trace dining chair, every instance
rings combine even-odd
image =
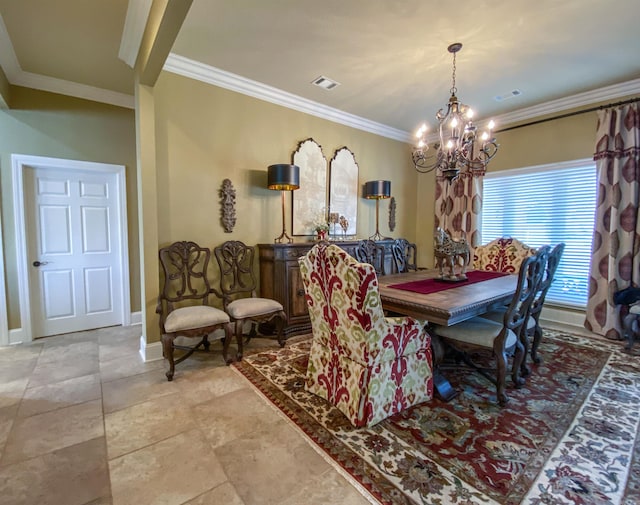
[[[525,383],[520,374],[524,353],[522,338],[530,307],[542,277],[543,264],[546,260],[546,252],[539,255],[526,257],[522,262],[519,269],[516,290],[512,299],[503,316],[501,323],[481,316],[477,316],[450,326],[434,325],[432,330],[449,346],[454,350],[457,360],[462,360],[469,366],[478,371],[496,385],[497,401],[502,406],[507,403],[508,398],[505,392],[506,386],[507,353],[514,355],[511,371],[511,377],[515,387],[519,388]],[[485,349],[491,351],[496,363],[495,370],[490,372],[474,363],[467,352],[468,349]]]
[[[405,273],[411,271],[418,271],[417,262],[417,247],[415,243],[410,243],[406,238],[399,238],[394,240],[391,246],[391,251],[397,274],[398,273]]]
[[[533,362],[537,364],[541,363],[541,359],[537,353],[543,334],[543,330],[540,324],[540,316],[545,303],[547,294],[555,278],[555,274],[562,256],[565,247],[565,243],[558,243],[552,248],[548,245],[540,247],[535,255],[542,256],[543,266],[543,277],[539,284],[530,308],[523,340],[524,352],[525,352],[521,369],[521,375],[524,377],[529,376],[530,370],[527,365],[528,356],[530,355]],[[506,307],[493,310],[482,317],[498,321],[502,321]]]
[[[259,325],[275,321],[277,340],[281,347],[285,345],[284,328],[286,317],[282,303],[270,298],[257,297],[257,282],[254,272],[254,266],[255,248],[247,245],[240,241],[227,241],[213,249],[220,270],[220,291],[212,290],[222,298],[224,310],[228,313],[234,326],[234,333],[238,342],[238,359],[242,358],[243,347],[242,343],[243,337],[247,336],[247,343],[254,337],[259,335]],[[250,323],[250,330],[248,334],[244,334],[245,323]]]
[[[354,250],[354,255],[357,260],[362,263],[368,263],[374,266],[377,275],[385,275],[385,249],[383,245],[369,239],[364,239],[358,241]]]
[[[306,390],[325,399],[335,406],[357,427],[373,425],[390,416],[416,404],[430,400],[433,396],[433,372],[431,338],[425,327],[426,322],[409,317],[385,317],[380,298],[377,274],[372,264],[359,262],[334,244],[319,243],[298,260],[311,322],[313,335],[306,376]]]
[[[196,351],[209,351],[210,345],[209,336],[217,330],[224,331],[223,352],[224,361],[228,364],[232,361],[228,356],[228,349],[231,339],[231,330],[229,314],[211,305],[210,298],[212,291],[207,272],[211,254],[210,250],[190,241],[179,241],[159,250],[159,258],[163,273],[162,290],[158,296],[156,312],[159,316],[160,331],[164,358],[169,362],[169,368],[166,374],[168,380],[172,382],[175,371],[175,365],[185,360]],[[201,339],[194,345],[175,344],[177,337],[194,338]],[[174,349],[186,351],[178,359],[174,358]]]

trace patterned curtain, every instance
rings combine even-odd
[[[439,227],[445,230],[453,240],[465,237],[472,249],[480,244],[479,222],[482,206],[482,194],[484,171],[474,169],[473,173],[461,171],[458,178],[453,183],[440,176],[436,176],[435,221],[435,228]]]
[[[611,339],[622,339],[622,334],[619,315],[620,308],[613,305],[612,296],[614,292],[634,284],[640,286],[640,120],[639,105],[635,104],[599,111],[594,159],[596,163],[598,185],[595,224],[593,238],[589,294],[585,327],[591,331]]]

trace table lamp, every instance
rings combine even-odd
[[[268,167],[268,188],[272,190],[280,190],[282,197],[282,232],[279,237],[275,238],[274,242],[281,243],[283,238],[287,238],[290,244],[294,240],[287,234],[285,222],[285,191],[295,190],[299,188],[299,168],[297,165],[283,164],[275,164]]]
[[[365,183],[364,192],[364,197],[368,199],[376,199],[376,230],[375,234],[368,238],[371,240],[380,240],[384,238],[379,232],[379,200],[390,198],[391,194],[391,181],[379,180],[375,181],[369,181]]]

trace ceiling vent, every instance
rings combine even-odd
[[[337,82],[324,76],[320,76],[312,81],[312,85],[313,84],[322,88],[326,90],[331,90],[335,88],[341,84]]]
[[[522,93],[519,89],[515,89],[505,94],[496,96],[493,98],[498,102],[502,102],[509,99],[520,96]]]

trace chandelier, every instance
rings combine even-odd
[[[429,146],[426,137],[427,125],[423,124],[417,131],[416,136],[418,140],[417,144],[413,149],[412,156],[415,168],[419,173],[427,173],[437,169],[443,177],[450,181],[457,178],[461,170],[473,171],[478,170],[486,171],[486,164],[497,154],[498,146],[491,130],[495,127],[493,120],[487,124],[487,130],[478,136],[477,129],[472,120],[473,112],[470,107],[458,101],[456,83],[456,54],[462,47],[462,43],[455,43],[448,46],[448,51],[453,54],[452,86],[450,90],[451,95],[446,110],[440,109],[436,115],[439,125],[439,141],[434,144],[436,152],[427,156]]]

